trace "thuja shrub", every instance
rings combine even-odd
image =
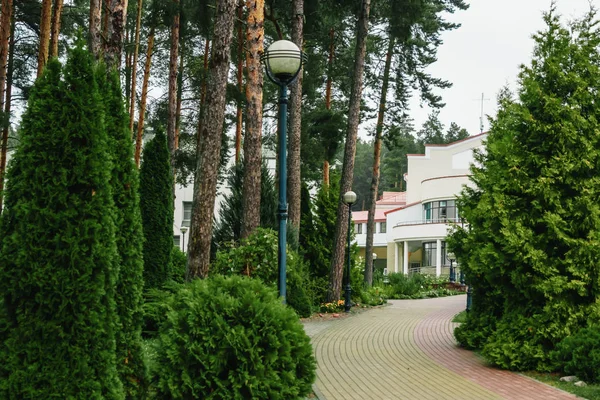
[[[600,382],[600,326],[596,325],[591,327],[581,329],[573,335],[565,338],[557,345],[555,351],[551,352],[551,357],[555,363],[557,368],[563,372],[570,375],[575,375],[587,382]]]
[[[103,399],[120,400],[124,398],[123,387],[117,373],[115,349],[115,331],[118,321],[115,303],[116,282],[118,274],[117,249],[115,242],[115,212],[110,181],[112,167],[103,120],[103,107],[98,89],[93,57],[79,46],[72,50],[64,68],[55,60],[50,61],[34,86],[22,122],[20,143],[12,159],[7,178],[6,205],[0,220],[0,291],[3,297],[0,327],[2,346],[0,350],[0,399]]]
[[[272,288],[265,286],[261,281],[239,276],[225,277],[217,275],[205,280],[196,280],[183,286],[171,299],[166,319],[160,329],[157,352],[157,398],[182,399],[299,399],[307,395],[315,378],[316,365],[310,341],[297,317],[291,309],[283,305]]]

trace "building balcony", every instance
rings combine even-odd
[[[392,231],[389,237],[390,241],[420,240],[442,238],[448,234],[452,225],[461,223],[460,219],[454,218],[438,218],[440,219],[435,219],[408,221],[402,221],[393,226]]]

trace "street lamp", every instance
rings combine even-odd
[[[451,283],[455,283],[456,281],[456,277],[455,270],[453,264],[453,263],[456,259],[455,254],[452,252],[448,252],[446,257],[447,259],[450,263],[450,271],[449,280]]]
[[[352,221],[351,214],[351,209],[352,205],[356,202],[357,197],[356,193],[352,191],[348,191],[343,195],[343,199],[344,203],[348,205],[348,217],[347,246],[347,276],[345,294],[345,312],[349,312],[351,308],[351,281],[350,277],[351,271],[351,222]]]
[[[182,234],[182,250],[184,254],[185,252],[185,233],[187,232],[188,228],[184,226],[182,226],[181,228],[180,226],[180,231]]]
[[[287,219],[287,156],[286,152],[287,132],[287,106],[288,100],[287,87],[299,75],[302,65],[306,60],[306,55],[292,42],[285,40],[280,40],[271,44],[261,56],[261,60],[264,64],[268,78],[280,87],[278,124],[279,180],[279,191],[278,214],[279,227],[278,238],[278,268],[279,276],[278,283],[280,296],[285,305],[286,299],[286,237],[287,231],[286,227]]]

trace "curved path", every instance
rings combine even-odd
[[[578,397],[520,375],[487,367],[475,354],[457,347],[452,332],[455,325],[451,321],[454,315],[464,309],[465,301],[464,295],[435,299],[390,301],[390,305],[339,320],[306,322],[305,329],[311,338],[318,363],[317,378],[315,391],[321,400],[367,400],[371,399],[384,400],[408,399],[413,400],[442,399],[479,400],[488,399],[533,400],[574,399]]]

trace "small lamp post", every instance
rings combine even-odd
[[[261,60],[264,64],[268,78],[280,87],[278,126],[279,178],[279,191],[278,214],[279,227],[278,238],[278,267],[279,277],[278,282],[280,298],[286,303],[286,251],[287,231],[286,227],[287,221],[287,157],[286,151],[287,127],[287,108],[288,100],[287,87],[299,75],[302,65],[306,60],[306,55],[292,42],[285,40],[280,40],[271,44],[267,50],[261,56]]]
[[[185,233],[187,232],[188,228],[184,226],[183,225],[180,229],[180,231],[182,234],[182,250],[184,254],[186,252],[185,243]]]
[[[455,283],[456,281],[456,277],[455,270],[453,264],[453,263],[456,259],[455,254],[452,252],[448,252],[446,257],[447,259],[450,263],[450,269],[449,280],[451,283]]]
[[[351,231],[352,213],[351,209],[352,205],[356,202],[357,197],[356,193],[352,191],[348,191],[343,195],[343,199],[344,203],[348,205],[348,220],[347,243],[347,276],[345,294],[345,312],[349,312],[351,308],[351,281],[350,277],[351,271]]]

